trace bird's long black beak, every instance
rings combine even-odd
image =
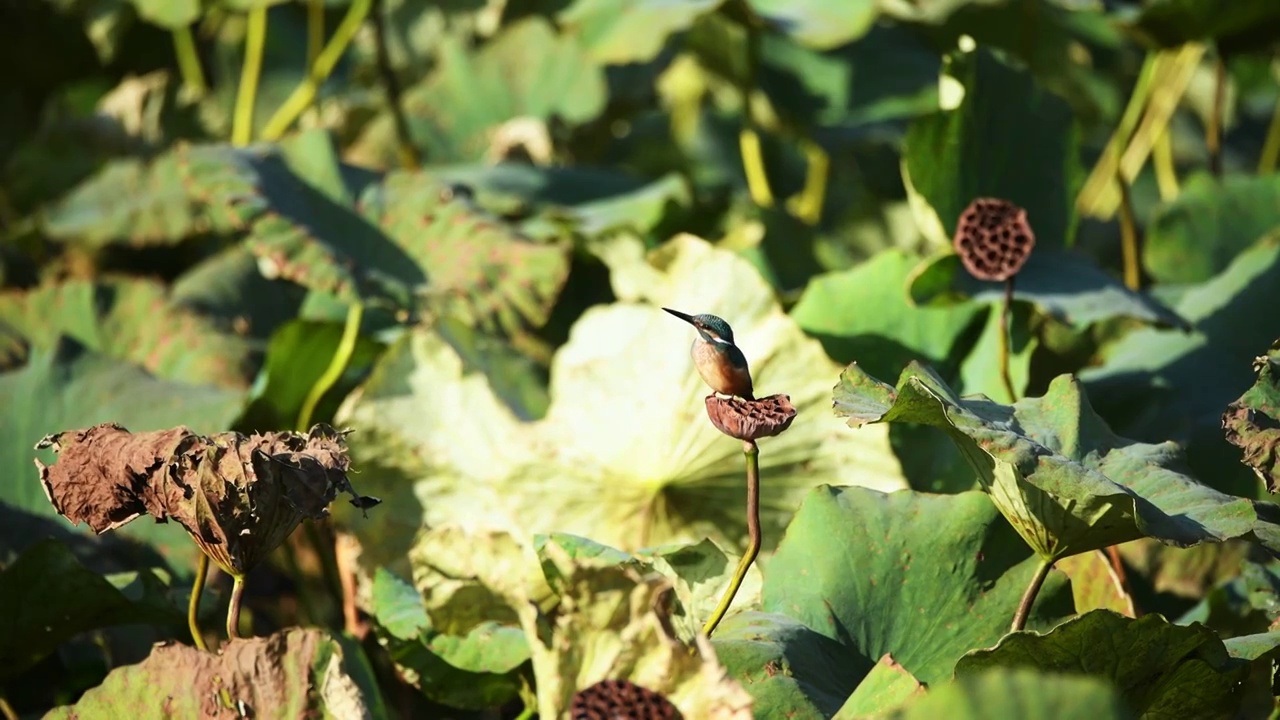
[[[662,309],[670,314],[691,324],[695,324],[693,317],[689,315],[669,308],[663,307]]]

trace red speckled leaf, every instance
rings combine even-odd
[[[568,246],[563,243],[546,244],[525,238],[514,228],[483,213],[422,172],[399,172],[389,174],[380,186],[374,187],[361,198],[362,210],[430,274],[430,303],[433,310],[453,314],[471,322],[483,323],[492,318],[505,330],[525,323],[538,327],[544,323],[569,272]]]
[[[0,335],[8,335],[40,348],[49,349],[64,334],[103,354],[132,361],[160,377],[191,383],[246,388],[256,368],[255,352],[244,338],[225,332],[206,318],[170,303],[164,285],[150,280],[120,279],[95,282],[75,281],[43,286],[30,291],[0,293]]]

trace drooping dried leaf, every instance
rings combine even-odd
[[[1268,355],[1256,357],[1253,366],[1258,378],[1256,383],[1238,399],[1230,404],[1222,419],[1227,441],[1241,448],[1243,452],[1242,462],[1253,469],[1270,492],[1276,492],[1280,481],[1280,339],[1271,345]]]
[[[119,527],[145,513],[164,523],[172,518],[184,527],[204,552],[229,574],[241,576],[284,540],[303,519],[320,519],[328,515],[328,507],[339,490],[351,494],[357,503],[369,500],[355,494],[346,475],[350,464],[342,434],[325,425],[315,425],[308,434],[286,432],[245,435],[233,432],[204,437],[182,428],[136,434],[110,423],[44,437],[36,449],[53,448],[60,456],[52,467],[35,460],[45,492],[55,509],[73,523],[86,522],[97,534]]]
[[[159,644],[143,662],[114,669],[101,685],[86,692],[75,705],[57,708],[45,717],[69,720],[82,717],[197,717],[215,720],[239,718],[330,717],[356,718],[386,717],[369,669],[357,646],[339,641],[320,630],[295,628],[266,637],[230,640],[217,655],[176,643]]]

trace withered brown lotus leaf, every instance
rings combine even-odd
[[[101,534],[121,526],[147,512],[163,523],[168,515],[163,497],[164,483],[157,480],[167,472],[167,463],[192,434],[184,427],[134,435],[119,425],[107,423],[85,429],[69,431],[47,436],[37,444],[36,449],[53,448],[59,455],[58,463],[48,468],[36,460],[45,494],[56,510],[74,524],[86,523],[96,533]]]
[[[240,577],[280,544],[303,519],[322,519],[339,490],[350,494],[359,502],[377,502],[354,493],[346,474],[350,464],[342,434],[325,425],[316,425],[306,434],[287,432],[247,435],[231,432],[204,437],[183,428],[134,434],[117,425],[109,424],[45,437],[37,448],[51,447],[60,453],[58,461],[50,467],[36,461],[45,490],[54,508],[74,523],[85,522],[97,533],[118,527],[146,511],[160,523],[172,518],[184,527],[206,554],[227,572]]]
[[[1026,210],[1006,200],[995,198],[979,198],[972,201],[959,218],[954,236],[953,245],[965,268],[977,279],[992,281],[1003,281],[1019,272],[1035,246],[1035,237],[1028,220]]]
[[[678,720],[682,718],[680,711],[670,700],[658,693],[625,680],[603,680],[581,690],[574,695],[570,708],[569,717],[573,720]]]
[[[706,409],[712,424],[724,434],[742,440],[753,440],[777,435],[789,428],[797,413],[787,394],[778,394],[753,400],[748,400],[738,397],[723,398],[712,394],[705,398]]]

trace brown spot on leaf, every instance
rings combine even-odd
[[[723,398],[711,393],[704,399],[708,416],[715,427],[727,435],[744,441],[775,436],[789,428],[797,412],[787,395],[779,394],[753,400],[748,400],[738,397]]]
[[[287,432],[245,435],[233,432],[204,437],[182,428],[134,434],[117,424],[103,425],[46,436],[36,449],[53,448],[60,456],[52,467],[35,460],[46,495],[57,511],[73,523],[85,522],[97,533],[107,532],[148,512],[160,523],[171,518],[183,526],[206,554],[228,573],[241,576],[283,541],[302,520],[327,517],[329,505],[339,491],[349,493],[366,507],[377,503],[354,493],[346,474],[350,464],[342,434],[327,425],[316,425],[306,434]]]
[[[1035,243],[1035,237],[1024,209],[1006,200],[995,198],[979,198],[972,201],[959,218],[953,241],[954,248],[966,269],[975,277],[982,280],[1003,281],[1016,274],[1030,255]]]

